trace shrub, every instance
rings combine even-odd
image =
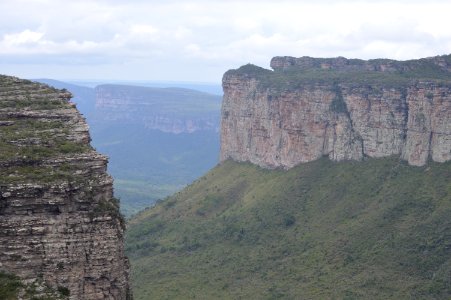
[[[58,291],[62,296],[66,297],[70,296],[70,290],[66,287],[60,286],[59,285],[57,289]]]

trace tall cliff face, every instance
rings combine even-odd
[[[39,280],[73,299],[130,299],[128,279],[129,266],[123,247],[124,222],[118,211],[118,203],[113,197],[112,180],[106,171],[108,159],[91,148],[88,127],[74,105],[69,102],[70,94],[47,86],[6,76],[0,77],[0,271],[15,274],[26,282]]]
[[[221,161],[230,158],[239,161],[249,161],[261,166],[290,168],[302,162],[307,162],[326,156],[333,160],[360,160],[366,157],[379,157],[398,155],[412,165],[425,165],[429,159],[439,162],[451,160],[451,55],[403,62],[388,60],[350,60],[343,58],[328,59],[277,57],[271,61],[272,71],[249,65],[227,72],[223,79],[224,97],[222,109],[221,148]]]

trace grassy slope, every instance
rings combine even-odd
[[[377,299],[449,299],[451,293],[451,163],[435,164],[422,168],[408,166],[394,158],[353,162],[335,163],[325,159],[301,165],[288,171],[261,169],[255,166],[228,161],[214,169],[181,192],[135,217],[131,222],[127,240],[127,249],[132,265],[132,279],[136,299],[313,299],[337,298],[342,299],[368,298]]]

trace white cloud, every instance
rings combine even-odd
[[[44,33],[39,32],[35,32],[27,29],[19,33],[11,34],[5,34],[4,39],[4,43],[7,45],[11,46],[25,44],[30,44],[38,42],[43,37]]]
[[[82,41],[70,40],[60,43],[43,38],[45,33],[34,32],[27,29],[22,32],[14,34],[6,34],[0,42],[0,55],[20,55],[51,54],[57,54],[90,53],[96,52],[100,48],[100,44],[93,41]]]
[[[139,34],[150,35],[156,35],[154,34],[158,33],[158,29],[153,26],[144,24],[137,24],[132,26],[130,31],[132,34],[136,34],[141,35]]]
[[[278,55],[343,56],[362,58],[384,57],[402,59],[451,53],[451,20],[448,16],[451,6],[449,1],[394,0],[390,1],[328,0],[306,1],[215,1],[197,0],[189,1],[99,0],[95,1],[31,0],[1,0],[0,5],[0,70],[21,70],[19,75],[29,77],[24,66],[41,65],[42,73],[53,72],[39,76],[66,78],[76,74],[82,77],[115,77],[119,79],[157,79],[218,81],[226,70],[249,62],[268,67],[271,57]]]

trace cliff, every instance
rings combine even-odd
[[[361,160],[367,157],[382,157],[398,155],[412,165],[421,166],[430,160],[441,162],[451,160],[451,55],[408,61],[398,61],[381,59],[366,61],[339,57],[324,59],[312,58],[274,57],[271,62],[272,71],[250,65],[226,72],[223,78],[224,96],[222,110],[221,143],[221,162],[229,158],[239,161],[249,161],[260,166],[272,168],[279,167],[290,168],[302,162],[312,161],[324,156],[336,161],[345,160]]]
[[[188,89],[176,88],[157,88],[133,86],[121,85],[100,85],[96,87],[96,113],[102,115],[104,121],[119,121],[125,124],[142,124],[148,129],[177,134],[182,133],[191,133],[202,130],[219,131],[219,121],[220,117],[219,112],[221,97],[219,96],[205,93]]]
[[[90,139],[87,125],[73,104],[69,102],[71,94],[48,86],[7,76],[0,76],[0,262],[0,271],[16,275],[25,283],[40,283],[59,291],[63,297],[71,299],[130,299],[128,279],[128,261],[124,254],[123,241],[124,221],[118,212],[118,203],[113,196],[112,179],[106,172],[107,158],[94,150],[89,143]]]

